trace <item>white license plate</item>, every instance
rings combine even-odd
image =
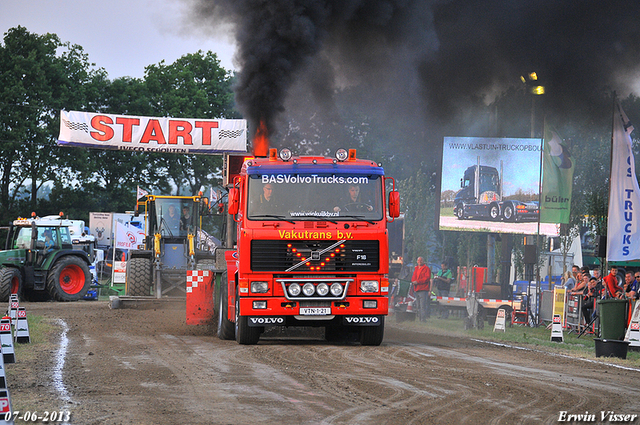
[[[331,308],[329,307],[300,307],[300,311],[299,314],[302,315],[330,315],[331,313]]]

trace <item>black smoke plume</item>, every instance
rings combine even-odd
[[[520,84],[520,76],[535,71],[546,87],[545,101],[550,111],[580,108],[606,90],[616,89],[624,94],[640,87],[640,1],[551,0],[464,0],[460,1],[414,0],[189,0],[199,28],[232,26],[238,49],[235,60],[239,69],[236,97],[239,107],[254,128],[264,119],[271,135],[283,112],[294,115],[311,99],[333,121],[340,119],[341,111],[359,110],[369,117],[393,118],[394,122],[412,122],[412,137],[424,143],[432,141],[417,132],[441,134],[446,126],[460,120],[469,106],[479,102],[487,103],[508,87]],[[341,100],[350,104],[336,106],[336,93],[350,93]],[[467,130],[457,127],[458,135],[463,135]]]

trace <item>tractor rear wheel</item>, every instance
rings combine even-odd
[[[75,301],[81,299],[86,295],[91,283],[91,276],[88,265],[80,258],[75,256],[67,255],[57,260],[49,272],[47,278],[47,289],[52,299],[59,301]]]
[[[19,270],[15,268],[11,267],[5,267],[0,270],[0,302],[8,302],[11,294],[18,294],[20,289],[21,283],[21,275]]]
[[[129,295],[134,296],[150,296],[153,280],[151,262],[151,260],[147,258],[131,258],[127,263],[127,287]]]

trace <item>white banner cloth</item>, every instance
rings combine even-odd
[[[244,119],[203,119],[163,118],[104,114],[61,110],[58,145],[129,151],[158,152],[184,154],[219,154],[225,152],[247,152],[247,125]]]
[[[640,190],[636,176],[634,156],[632,149],[631,134],[633,128],[616,98],[613,121],[611,174],[608,213],[607,248],[607,261],[628,261],[640,259]]]

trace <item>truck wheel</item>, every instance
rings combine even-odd
[[[234,323],[228,320],[228,289],[227,272],[224,272],[221,277],[220,290],[220,296],[218,306],[218,314],[217,335],[220,340],[231,340],[235,338],[235,332]]]
[[[129,295],[134,296],[150,296],[153,280],[151,261],[147,258],[131,258],[127,263],[127,287]]]
[[[506,205],[504,208],[503,215],[504,219],[508,221],[513,221],[515,217],[514,212],[513,206],[511,205]]]
[[[21,275],[19,270],[15,268],[11,267],[5,267],[0,270],[0,302],[8,302],[11,294],[18,294],[20,289],[21,283]]]
[[[47,278],[47,289],[52,299],[59,301],[75,301],[83,298],[89,289],[91,282],[91,276],[88,265],[81,259],[75,256],[68,255],[57,260],[49,272]]]
[[[360,333],[360,339],[361,345],[366,346],[379,346],[383,340],[384,334],[384,317],[380,317],[380,324],[377,326],[365,326],[361,328]]]
[[[463,220],[465,219],[464,210],[464,205],[460,204],[462,205],[458,205],[456,209],[456,216],[459,220]]]
[[[235,336],[236,340],[239,344],[248,345],[254,345],[258,342],[260,335],[261,331],[261,327],[250,327],[248,324],[248,320],[247,316],[239,316],[239,299],[238,292],[236,289],[235,306]]]
[[[498,206],[494,204],[495,205],[491,205],[490,210],[490,216],[492,220],[496,220],[500,217],[500,213],[499,208]]]

